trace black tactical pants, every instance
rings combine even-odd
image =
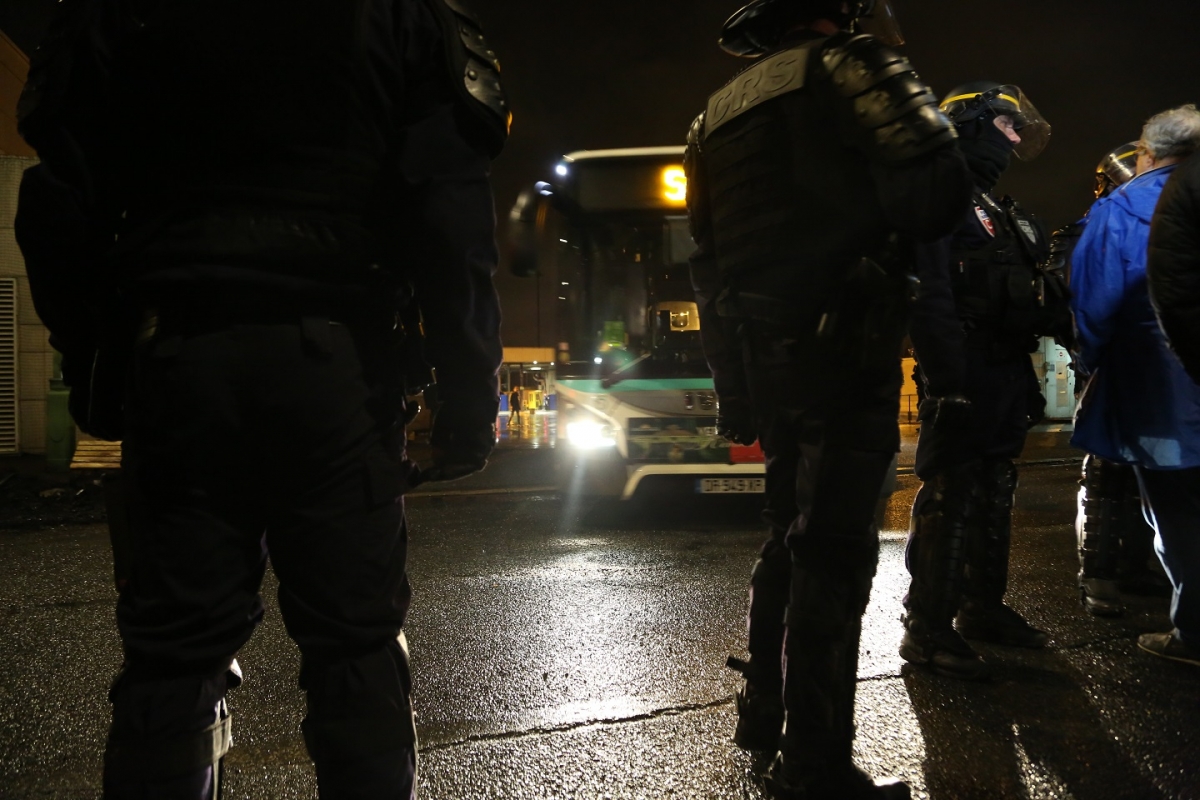
[[[823,356],[815,346],[790,339],[786,333],[750,324],[745,337],[745,353],[751,398],[766,459],[766,518],[773,534],[762,554],[773,566],[754,573],[749,634],[752,665],[781,668],[787,719],[783,751],[789,770],[802,776],[850,768],[859,636],[878,557],[878,533],[874,523],[876,502],[899,442],[897,422],[901,377],[899,362],[890,346],[872,364]],[[778,567],[781,549],[787,555],[789,570]]]
[[[1027,353],[1000,360],[990,360],[984,352],[969,349],[964,394],[972,402],[969,414],[952,426],[934,424],[922,418],[915,459],[915,472],[923,482],[913,504],[913,524],[906,548],[906,563],[914,579],[907,603],[911,606],[914,590],[935,596],[916,598],[916,605],[950,610],[955,604],[954,599],[940,596],[948,592],[957,593],[960,587],[945,584],[961,581],[963,568],[987,585],[963,589],[1003,595],[1007,576],[1008,542],[1006,538],[1015,489],[1015,471],[1011,462],[1021,454],[1027,434],[1028,389],[1033,365]],[[948,546],[944,542],[928,544],[945,552],[945,560],[919,557],[924,535],[945,535],[954,530],[979,540],[989,531],[996,534],[996,547],[985,541],[969,541]],[[946,515],[971,518],[946,520],[946,524],[922,525],[922,520],[932,520]],[[965,549],[967,557],[959,566],[938,562],[960,558]]]
[[[259,590],[268,556],[279,581],[279,605],[286,627],[302,653],[301,685],[308,695],[303,734],[316,766],[321,798],[410,798],[415,778],[415,732],[410,702],[410,677],[402,630],[411,595],[406,574],[406,529],[401,494],[405,476],[402,434],[371,392],[371,350],[348,327],[317,316],[272,324],[247,324],[176,318],[166,313],[152,339],[139,345],[131,387],[123,463],[130,533],[116,539],[118,561],[130,565],[116,610],[127,663],[111,694],[114,707],[105,776],[106,797],[207,798],[218,775],[207,730],[219,722],[231,662],[264,614]]]
[[[1170,610],[1171,618],[1180,639],[1191,647],[1200,649],[1200,579],[1200,540],[1197,536],[1197,527],[1200,523],[1200,468],[1160,470],[1138,466],[1137,473],[1157,531],[1155,548],[1174,589]]]

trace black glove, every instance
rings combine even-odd
[[[972,402],[960,393],[941,397],[926,397],[919,406],[918,419],[922,424],[930,426],[932,430],[951,432],[965,430],[970,423]]]
[[[495,410],[490,414],[485,414],[476,409],[466,410],[446,402],[438,409],[434,418],[430,441],[432,448],[433,465],[421,472],[421,481],[449,481],[464,477],[484,469],[495,442]]]
[[[738,396],[725,396],[718,399],[717,431],[719,435],[734,443],[748,446],[753,444],[758,437],[752,406],[745,398]]]

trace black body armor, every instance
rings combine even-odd
[[[102,161],[105,174],[84,177],[109,190],[100,212],[123,215],[114,255],[127,281],[175,265],[205,263],[324,283],[362,283],[365,275],[346,268],[396,260],[376,240],[406,214],[405,201],[380,187],[396,183],[390,157],[403,127],[418,122],[410,108],[444,108],[466,122],[461,126],[478,152],[493,158],[502,148],[510,120],[494,57],[474,17],[455,0],[424,0],[441,31],[445,76],[435,81],[382,66],[395,58],[370,31],[393,28],[400,7],[368,1],[316,4],[302,15],[280,0],[245,6],[227,0],[216,3],[150,3],[142,14],[110,15],[108,41],[67,43],[75,57],[55,60],[56,75],[35,74],[23,103],[23,132],[34,143],[45,125],[62,126],[54,107],[68,79],[77,86],[84,71],[112,80],[91,79],[89,90],[106,111],[92,131],[111,131],[101,157],[88,156],[89,142],[81,142],[86,168],[94,171]],[[64,26],[63,39],[81,25]],[[255,56],[230,59],[225,51]],[[121,88],[102,97],[109,84]]]
[[[1051,250],[1041,223],[1007,196],[997,202],[987,192],[976,191],[968,223],[956,233],[951,246],[951,273],[957,310],[966,324],[969,335],[1005,349],[1031,351],[1037,337],[1060,335],[1069,324],[1066,284],[1061,272],[1050,263]]]
[[[871,37],[846,35],[800,42],[756,62],[711,97],[705,114],[694,124],[689,139],[689,195],[694,217],[711,223],[722,278],[730,295],[768,296],[815,321],[840,288],[845,272],[864,257],[879,258],[886,245],[889,227],[872,172],[872,162],[895,165],[931,152],[953,138],[952,128],[936,108],[936,99],[917,78],[909,63]],[[695,165],[703,158],[703,175]]]

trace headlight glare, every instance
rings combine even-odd
[[[567,440],[571,445],[584,449],[597,449],[615,446],[616,442],[611,428],[607,425],[592,421],[575,421],[567,424]]]

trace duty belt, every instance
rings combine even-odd
[[[718,314],[723,317],[755,320],[785,327],[795,331],[819,334],[827,314],[811,303],[785,301],[777,298],[750,292],[725,292],[717,300]]]
[[[140,343],[157,335],[192,335],[214,331],[236,325],[263,325],[290,324],[303,325],[306,320],[321,320],[335,324],[357,324],[376,319],[381,323],[386,323],[381,312],[360,307],[354,308],[342,303],[303,298],[272,299],[259,295],[251,295],[244,298],[214,298],[208,295],[201,301],[184,302],[176,297],[143,305],[137,339]]]

